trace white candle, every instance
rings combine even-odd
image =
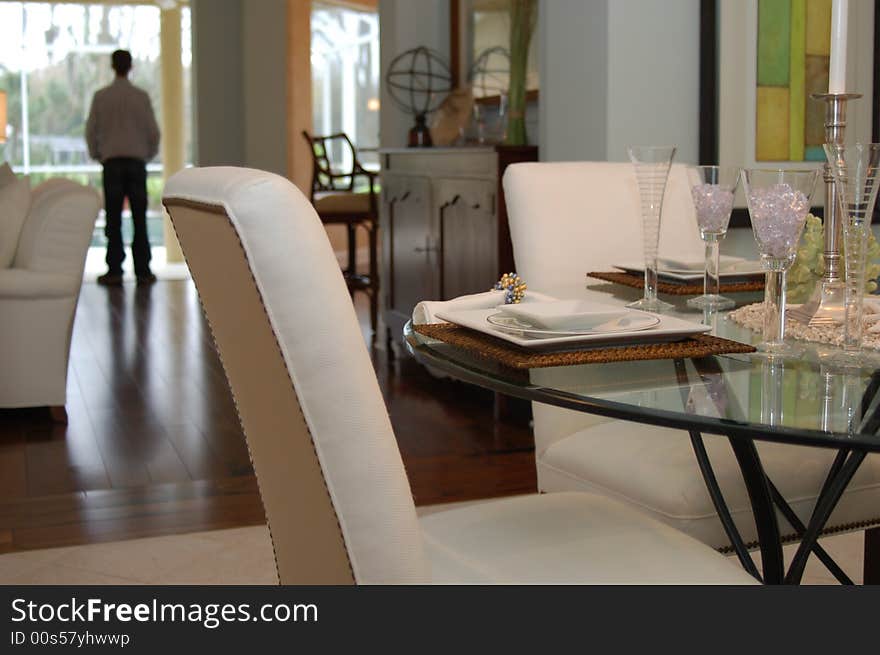
[[[846,85],[847,28],[848,0],[832,0],[831,26],[830,63],[829,72],[829,93],[836,94],[845,93]]]

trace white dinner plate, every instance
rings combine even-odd
[[[639,343],[659,343],[682,340],[697,334],[708,332],[711,328],[704,325],[665,315],[658,315],[659,322],[655,327],[641,330],[624,332],[583,334],[536,338],[527,336],[496,327],[488,322],[488,317],[499,312],[498,308],[455,310],[444,310],[437,312],[437,318],[499,338],[524,348],[535,350],[568,350],[592,347],[624,346]]]
[[[732,257],[721,257],[719,277],[722,282],[746,281],[763,276],[765,272],[762,268],[759,261],[748,260]],[[671,261],[664,264],[663,260],[659,260],[658,276],[673,282],[685,283],[698,282],[703,279],[703,266],[696,270],[670,267]],[[614,267],[626,272],[640,275],[644,273],[644,262],[625,262]]]
[[[662,270],[679,273],[702,273],[705,266],[705,257],[696,258],[679,256],[681,257],[658,257],[658,265]],[[744,258],[722,255],[719,258],[719,265],[722,271],[729,269],[746,261]]]
[[[486,317],[487,322],[500,330],[536,339],[577,336],[587,334],[613,334],[619,332],[636,332],[649,329],[660,323],[660,318],[651,314],[645,314],[641,321],[635,321],[624,315],[601,322],[597,322],[592,329],[566,330],[556,330],[538,327],[501,311]],[[630,314],[635,312],[625,312]]]
[[[579,299],[531,302],[498,306],[498,310],[505,315],[514,317],[534,331],[545,331],[574,334],[629,331],[639,330],[656,325],[659,321],[655,315],[615,305]]]

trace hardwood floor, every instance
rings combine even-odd
[[[71,349],[66,426],[52,423],[46,409],[0,410],[0,552],[251,525],[263,522],[263,514],[245,444],[226,382],[203,319],[194,286],[188,281],[161,281],[151,287],[106,288],[85,283],[80,297]],[[376,353],[374,361],[417,504],[430,504],[535,491],[533,441],[526,422],[495,422],[491,394],[459,383],[436,379],[407,358],[389,365],[383,354]],[[359,301],[358,312],[365,331],[368,325],[368,307]]]

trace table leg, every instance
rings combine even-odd
[[[829,481],[818,500],[812,516],[785,579],[786,584],[796,584],[800,583],[812,547],[831,515],[846,488],[867,454],[865,451],[854,451],[846,460],[839,470],[829,474]]]
[[[771,480],[769,480],[770,488],[775,504],[788,522],[795,531],[799,539],[803,538],[807,528],[803,523],[778,490]],[[852,580],[840,567],[821,545],[816,541],[813,545],[813,552],[817,557],[842,585],[853,585],[855,584]]]
[[[763,469],[753,441],[740,438],[729,438],[730,443],[741,470],[752,508],[757,530],[760,550],[762,558],[763,578],[765,584],[781,584],[784,579],[784,566],[781,540],[776,513],[766,474]]]
[[[702,476],[709,492],[712,501],[726,534],[732,545],[740,563],[747,572],[760,581],[763,580],[733,520],[709,460],[701,434],[695,431],[690,431],[690,437]]]
[[[832,465],[817,499],[817,504],[809,527],[805,526],[763,470],[758,453],[753,441],[728,435],[747,487],[758,530],[759,542],[764,560],[765,583],[781,583],[785,581],[800,581],[806,561],[812,552],[841,583],[851,585],[852,581],[818,542],[818,537],[828,520],[842,493],[860,463],[850,462],[851,471],[843,472],[850,450],[840,450]],[[740,561],[748,572],[755,576],[755,569],[727,507],[703,446],[701,434],[691,431],[690,436],[704,480],[726,533]],[[785,578],[781,542],[776,514],[776,506],[801,540],[799,554]],[[868,411],[875,394],[866,392],[863,400],[862,415],[866,417],[862,427],[874,430],[880,429],[880,403]],[[716,360],[694,360],[695,367],[703,378],[721,372]],[[676,361],[676,370],[684,391],[690,384],[684,362]],[[880,371],[872,377],[869,389],[880,387]],[[878,529],[876,549],[880,562],[880,529]],[[772,557],[768,569],[767,553]],[[840,494],[833,498],[839,486]],[[869,542],[866,535],[866,554]],[[877,568],[880,579],[880,563]]]
[[[741,563],[748,572],[767,584],[781,584],[785,576],[780,533],[769,482],[753,440],[727,435],[746,486],[756,525],[762,559],[763,579],[759,575],[729,512],[702,443],[702,439],[698,432],[691,432],[691,439],[703,477],[723,526]],[[682,385],[683,400],[686,407],[688,399],[684,392],[690,385],[684,360],[675,360],[674,364],[678,378]],[[694,364],[701,374],[719,372],[718,363],[713,359],[695,360]]]

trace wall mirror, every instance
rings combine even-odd
[[[509,78],[509,64],[508,57],[510,34],[509,0],[451,0],[450,5],[451,40],[450,44],[451,66],[455,85],[460,86],[468,83],[472,72],[476,69],[482,72],[475,81],[473,90],[475,101],[482,103],[497,103],[501,92],[506,92]],[[527,100],[534,100],[538,98],[539,80],[538,55],[538,31],[536,28],[530,43],[527,73]]]

